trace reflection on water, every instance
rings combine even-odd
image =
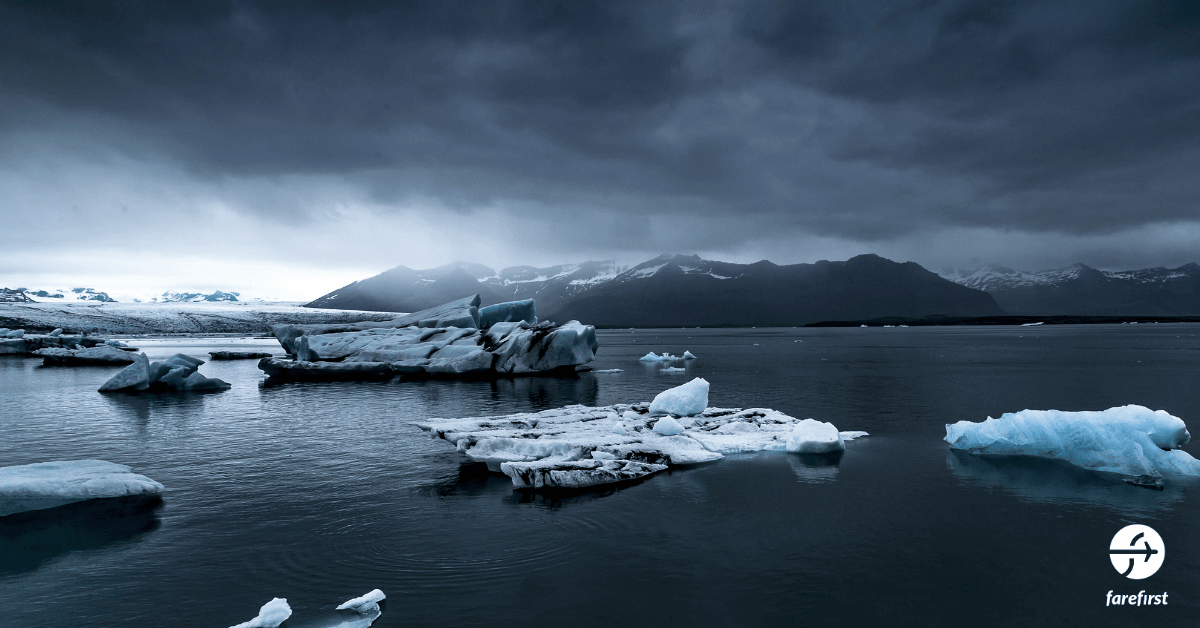
[[[839,451],[828,454],[804,454],[790,453],[786,455],[795,475],[800,482],[814,484],[832,482],[836,480],[839,471],[838,467],[844,453]]]
[[[49,509],[25,512],[0,518],[0,574],[18,573],[33,570],[59,556],[73,551],[98,549],[145,535],[157,529],[160,524],[158,513],[163,500],[159,497],[130,497],[90,500]]]
[[[1167,490],[1159,492],[1122,483],[1119,475],[1088,470],[1062,461],[1028,456],[1006,456],[978,455],[960,450],[948,449],[946,456],[948,468],[958,478],[987,485],[1000,487],[1024,499],[1040,502],[1083,502],[1120,510],[1150,511],[1164,508],[1178,502],[1184,494],[1178,485],[1168,481]]]

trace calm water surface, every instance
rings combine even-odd
[[[207,363],[201,371],[234,384],[228,392],[205,395],[104,396],[95,391],[116,369],[103,367],[42,368],[39,360],[0,356],[0,466],[61,459],[98,458],[131,465],[170,488],[158,509],[91,508],[0,524],[0,626],[228,626],[251,618],[272,597],[286,597],[295,611],[286,628],[320,625],[334,605],[378,587],[389,596],[377,626],[570,625],[876,626],[1127,625],[1153,621],[1171,627],[1200,623],[1200,485],[1173,483],[1163,492],[1148,491],[1054,462],[955,455],[943,443],[944,424],[1025,409],[1095,410],[1132,403],[1169,411],[1200,428],[1200,325],[601,331],[597,369],[622,368],[621,373],[474,382],[307,383],[266,387],[254,361]],[[872,434],[851,443],[838,463],[821,466],[782,452],[747,455],[657,476],[630,488],[556,499],[525,495],[411,425],[419,419],[535,411],[575,403],[596,405],[643,400],[697,375],[711,382],[710,406],[770,408]],[[1148,523],[1168,546],[1164,568],[1146,581],[1125,580],[1109,564],[1107,545],[1119,527]],[[135,340],[154,359],[226,348],[275,348],[274,341],[243,339]],[[636,360],[648,351],[686,351],[699,355],[682,374],[665,374]],[[1105,608],[1105,593],[1169,592],[1168,607]]]

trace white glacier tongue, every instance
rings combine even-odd
[[[129,466],[98,460],[77,460],[38,463],[16,466],[0,467],[0,516],[31,510],[39,510],[91,499],[161,494],[164,490],[163,485],[145,476],[133,473]]]
[[[505,416],[431,420],[415,423],[433,437],[446,440],[471,459],[508,476],[516,488],[583,488],[636,480],[671,467],[713,461],[729,453],[788,450],[788,441],[801,421],[774,410],[702,408],[691,416],[675,413],[654,416],[649,403],[593,407],[575,405],[557,409]],[[810,439],[828,450],[827,435],[822,431]],[[844,433],[840,438],[835,428],[832,435],[837,443],[866,433]],[[707,382],[696,380],[683,386],[698,388],[701,381],[707,399]]]
[[[384,379],[397,375],[448,376],[479,376],[535,373],[575,367],[592,361],[598,348],[594,327],[571,321],[558,326],[548,321],[536,322],[532,300],[504,303],[477,310],[478,294],[473,299],[456,302],[434,309],[440,311],[458,303],[450,312],[458,312],[465,303],[474,309],[474,321],[445,318],[413,320],[416,314],[387,323],[363,323],[354,328],[301,328],[297,326],[276,326],[275,331],[283,347],[296,356],[295,361],[271,358],[262,360],[258,366],[270,376],[287,379]]]
[[[276,628],[292,615],[292,611],[285,598],[273,598],[272,600],[261,607],[259,613],[255,618],[232,627],[230,628]]]
[[[1084,468],[1135,476],[1200,476],[1200,461],[1178,448],[1191,439],[1183,421],[1162,410],[1154,411],[1136,404],[1099,411],[1067,412],[1052,410],[1026,410],[1002,415],[999,419],[988,418],[980,423],[965,421],[947,425],[945,439],[951,447],[977,454],[1023,455],[1060,459]]]

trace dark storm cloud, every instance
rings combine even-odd
[[[1144,224],[1197,219],[1200,112],[1200,6],[1192,2],[965,2],[675,2],[417,2],[47,3],[7,4],[0,11],[0,126],[4,133],[44,133],[79,151],[98,144],[136,160],[174,163],[195,179],[337,175],[384,205],[420,197],[462,213],[489,206],[535,207],[548,217],[590,211],[629,216],[632,221],[592,235],[616,248],[633,241],[626,228],[647,212],[696,220],[687,238],[664,244],[698,248],[795,229],[820,236],[877,241],[916,230],[956,227],[1072,233],[1111,232]],[[264,215],[292,215],[295,207],[248,200],[243,207]],[[731,229],[729,215],[745,218]]]

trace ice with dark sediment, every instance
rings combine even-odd
[[[218,351],[208,352],[212,360],[229,360],[258,359],[267,358],[272,356],[271,352],[251,351],[235,351],[224,350]]]
[[[0,355],[9,354],[28,355],[45,348],[58,348],[69,349],[94,347],[105,343],[105,339],[78,335],[71,335],[63,334],[60,328],[49,334],[29,334],[22,330],[10,330],[6,328],[0,328]]]
[[[282,346],[295,356],[294,360],[271,358],[260,361],[260,369],[274,377],[293,379],[384,379],[396,375],[456,377],[529,374],[576,367],[592,361],[598,348],[594,327],[573,321],[558,325],[548,321],[537,322],[532,300],[498,304],[479,310],[476,296],[399,318],[387,323],[362,323],[355,329],[321,327],[276,326],[275,333]]]
[[[177,354],[164,361],[150,363],[145,353],[140,353],[135,356],[134,362],[116,374],[99,388],[99,392],[119,392],[130,393],[149,391],[208,392],[228,390],[231,386],[225,381],[215,378],[208,378],[198,372],[199,366],[205,363],[203,360],[182,354]]]
[[[503,416],[429,420],[415,423],[434,437],[448,441],[467,457],[509,477],[515,487],[535,489],[560,488],[576,489],[637,480],[671,467],[714,461],[732,453],[760,451],[791,451],[793,446],[806,451],[832,451],[823,431],[813,433],[811,445],[796,428],[803,422],[777,411],[763,408],[733,409],[694,407],[696,400],[707,401],[708,384],[699,378],[658,395],[672,402],[663,406],[678,411],[651,412],[652,403],[623,404],[601,407],[572,406],[539,412]],[[867,434],[863,432],[834,432],[842,442]]]
[[[1162,410],[1154,411],[1142,406],[1128,405],[1101,411],[1068,412],[1053,410],[1026,410],[1002,415],[999,419],[989,417],[983,422],[962,421],[946,425],[946,440],[951,447],[975,454],[1020,455],[1060,459],[1083,468],[1132,476],[1200,476],[1200,462],[1179,447],[1191,440],[1184,421]]]
[[[164,490],[163,485],[145,476],[133,473],[131,467],[100,460],[75,460],[46,462],[14,466],[0,467],[0,516],[33,510],[39,510],[92,499],[160,495]]]

